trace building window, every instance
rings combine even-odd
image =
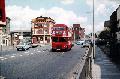
[[[46,34],[48,34],[48,30],[46,28],[45,33]]]
[[[5,44],[5,40],[3,40],[3,44]]]
[[[47,37],[45,37],[45,40],[47,40]]]
[[[43,41],[43,37],[40,37],[40,41]]]
[[[39,24],[35,23],[34,27],[38,27],[38,25]]]
[[[43,29],[39,29],[37,32],[37,34],[43,34]]]
[[[47,24],[44,24],[44,27],[47,27]]]
[[[37,25],[42,28],[44,26],[42,24],[38,23]]]

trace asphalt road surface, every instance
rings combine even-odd
[[[6,77],[8,79],[67,79],[67,76],[71,71],[78,63],[81,59],[85,53],[86,48],[81,48],[81,46],[79,45],[75,45],[72,49],[72,50],[65,52],[60,51],[54,52],[50,52],[51,46],[45,46],[34,48],[30,48],[29,50],[25,51],[19,51],[13,50],[4,52],[4,54],[2,51],[0,58],[0,64],[1,66],[0,71],[1,76]]]

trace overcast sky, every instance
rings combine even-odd
[[[33,19],[42,15],[43,16],[49,17],[53,18],[56,22],[57,23],[63,23],[69,25],[67,26],[72,26],[72,24],[77,23],[81,24],[81,27],[86,29],[86,34],[92,32],[92,0],[6,0],[6,16],[11,18],[11,30],[25,30],[30,29],[31,25],[30,24],[31,19]],[[109,18],[113,11],[114,11],[118,8],[120,1],[118,0],[95,0],[95,32],[103,30],[104,26],[104,22],[105,20],[109,20]]]

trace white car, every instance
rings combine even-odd
[[[79,45],[83,45],[85,41],[83,40],[79,40],[81,41],[77,41],[76,44]]]
[[[88,43],[83,43],[82,47],[88,47],[89,49],[90,45],[89,43]]]
[[[19,45],[16,46],[17,50],[17,51],[22,50],[26,50],[30,48],[31,47],[29,43],[24,42],[20,42]]]

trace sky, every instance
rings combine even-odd
[[[93,0],[5,0],[6,2],[6,16],[9,17],[10,17],[11,21],[11,31],[16,30],[30,30],[31,28],[31,20],[37,17],[41,16],[50,17],[55,20],[56,23],[60,23],[65,24],[69,26],[71,26],[76,23],[81,25],[82,28],[85,28],[85,33],[88,34],[92,32],[93,20]],[[95,16],[94,14],[95,20],[95,32],[100,31],[102,31],[104,28],[104,21],[109,20],[112,13],[112,12],[116,10],[120,4],[120,1],[118,0],[95,0]]]

